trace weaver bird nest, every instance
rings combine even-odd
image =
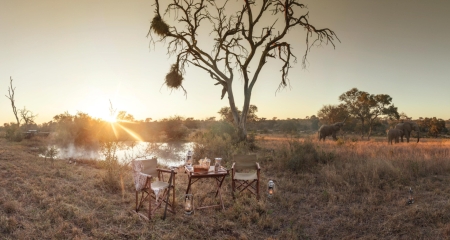
[[[183,77],[178,69],[177,65],[175,64],[174,63],[171,67],[170,71],[167,74],[165,78],[165,82],[168,87],[170,88],[177,89],[182,86]]]
[[[153,29],[155,33],[162,37],[166,36],[169,32],[169,25],[165,23],[159,15],[156,15],[153,19],[151,23],[151,29]]]

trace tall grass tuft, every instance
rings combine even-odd
[[[116,154],[119,147],[120,143],[116,141],[111,141],[102,143],[102,153],[106,159],[102,163],[106,169],[106,173],[103,177],[103,181],[108,189],[114,192],[118,191],[121,187],[121,182],[120,180],[122,176],[124,166],[119,163],[118,158]]]
[[[280,158],[285,168],[286,168],[294,172],[311,172],[316,170],[319,164],[323,164],[327,163],[331,161],[335,158],[335,154],[332,152],[323,150],[319,150],[317,145],[311,139],[307,139],[303,141],[296,139],[288,139],[277,154],[281,154]]]

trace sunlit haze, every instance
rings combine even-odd
[[[222,87],[214,85],[208,74],[193,67],[187,69],[183,84],[188,93],[186,97],[182,91],[171,91],[163,85],[165,76],[174,60],[166,55],[166,46],[161,43],[150,49],[147,33],[154,13],[153,1],[121,1],[99,0],[93,1],[16,0],[0,2],[0,92],[3,96],[0,101],[0,124],[16,121],[7,97],[11,76],[15,90],[16,107],[20,109],[25,107],[38,115],[36,123],[49,122],[56,114],[84,112],[94,117],[108,120],[110,103],[119,111],[125,111],[138,120],[149,118],[156,120],[176,115],[201,119],[218,116],[217,112],[228,103],[227,98],[220,99]],[[338,104],[338,96],[354,87],[373,94],[389,94],[398,110],[413,118],[426,117],[450,118],[450,83],[448,75],[448,65],[450,61],[450,17],[448,13],[450,2],[409,0],[388,1],[332,0],[314,1],[302,1],[308,5],[310,23],[319,28],[327,27],[335,31],[341,42],[336,44],[336,49],[329,45],[313,48],[309,54],[307,68],[302,70],[300,60],[305,49],[305,31],[298,29],[290,34],[299,61],[290,72],[290,85],[280,92],[276,91],[280,81],[279,64],[267,64],[254,88],[251,103],[258,106],[258,117],[285,119],[315,115],[322,106],[328,104]],[[242,110],[242,82],[238,80],[234,83],[237,105]],[[244,1],[230,0],[230,4],[239,5]],[[207,42],[209,31],[200,40]],[[166,21],[171,24],[173,17],[167,17]]]

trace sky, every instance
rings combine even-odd
[[[73,114],[82,112],[98,118],[108,118],[110,101],[115,109],[131,114],[139,121],[150,117],[154,120],[176,116],[204,119],[211,117],[219,118],[218,111],[229,104],[227,98],[220,99],[222,87],[216,86],[209,75],[193,67],[187,69],[183,83],[187,96],[181,91],[172,91],[163,85],[166,74],[175,60],[166,54],[166,45],[159,43],[153,48],[146,37],[154,11],[153,1],[87,0],[0,0],[0,115],[0,124],[16,121],[7,95],[11,76],[15,90],[15,104],[18,109],[27,109],[38,115],[36,119],[37,124],[51,121],[54,116],[66,112]],[[308,55],[307,69],[302,68],[300,60],[305,50],[305,33],[301,28],[291,31],[289,37],[299,61],[290,72],[290,83],[287,88],[277,91],[281,78],[279,64],[272,62],[266,65],[253,90],[251,104],[258,106],[257,116],[270,119],[303,118],[316,114],[323,105],[339,104],[338,96],[354,87],[372,94],[389,94],[399,111],[415,119],[421,117],[435,117],[450,120],[450,86],[449,75],[450,51],[450,26],[450,1],[392,0],[365,1],[355,0],[300,1],[308,6],[310,23],[318,28],[331,28],[342,42],[336,42],[336,49],[329,45],[314,47]],[[235,79],[234,88],[238,108],[242,110],[243,98],[243,82]],[[199,39],[203,44],[213,44],[206,31]],[[231,8],[238,7],[243,1],[230,0]],[[164,18],[169,25],[175,24],[173,16]]]

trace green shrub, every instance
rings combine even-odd
[[[21,130],[18,124],[10,123],[12,124],[5,124],[4,129],[5,127],[5,138],[10,141],[19,142],[21,142],[23,139],[24,138]]]
[[[57,156],[58,152],[59,152],[57,147],[53,145],[54,146],[44,147],[40,147],[39,151],[40,151],[43,156],[44,154],[45,159],[49,158],[51,161],[52,166],[54,166],[54,161]]]
[[[245,153],[256,149],[255,138],[254,134],[249,134],[246,142],[239,142],[236,128],[231,123],[224,121],[213,122],[207,130],[201,131],[197,131],[195,135],[191,137],[194,142],[194,154],[193,158],[197,160],[201,158],[207,157],[211,159],[218,157],[223,158],[224,164],[231,161],[233,155],[237,153]]]
[[[174,116],[167,119],[165,119],[161,122],[163,122],[163,129],[166,134],[167,138],[170,140],[183,140],[188,134],[188,128],[183,124],[184,118],[179,116]]]

